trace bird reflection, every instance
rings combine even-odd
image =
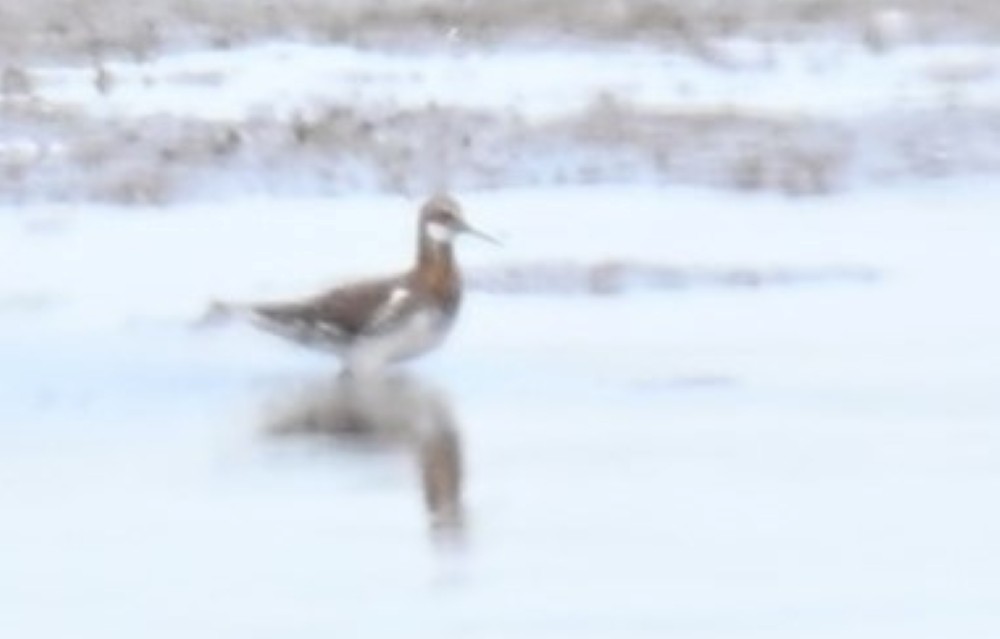
[[[269,422],[268,429],[271,434],[314,438],[376,450],[404,450],[412,452],[418,463],[423,497],[432,533],[439,540],[459,540],[464,532],[465,520],[462,501],[463,465],[459,428],[447,396],[443,391],[414,375],[396,372],[376,377],[357,377],[345,375],[305,388]]]

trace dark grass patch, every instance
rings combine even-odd
[[[465,276],[469,285],[473,289],[494,294],[519,295],[587,295],[610,296],[638,290],[659,291],[678,291],[704,287],[751,288],[839,283],[865,284],[880,280],[879,271],[863,266],[835,265],[820,267],[777,267],[699,268],[622,260],[610,260],[596,263],[544,262],[513,264],[472,270]]]

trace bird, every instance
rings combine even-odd
[[[419,209],[416,257],[411,267],[402,273],[350,282],[300,300],[245,304],[213,302],[205,318],[239,316],[257,328],[311,348],[332,352],[341,360],[344,373],[361,375],[380,371],[389,365],[414,358],[440,346],[455,323],[461,307],[463,287],[461,273],[454,254],[454,241],[461,236],[473,236],[498,245],[496,238],[473,227],[465,219],[459,201],[447,194],[437,194],[426,200]]]

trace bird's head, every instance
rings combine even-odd
[[[464,218],[459,203],[451,196],[444,194],[440,194],[432,197],[423,204],[420,214],[420,229],[423,236],[436,243],[450,243],[457,237],[461,235],[471,235],[498,245],[498,240],[489,235],[472,227]]]

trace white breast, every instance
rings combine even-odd
[[[356,371],[368,371],[380,369],[387,364],[411,358],[426,352],[439,344],[450,330],[453,319],[434,309],[428,309],[414,313],[391,330],[380,334],[360,338],[352,346],[344,361],[349,369]]]

